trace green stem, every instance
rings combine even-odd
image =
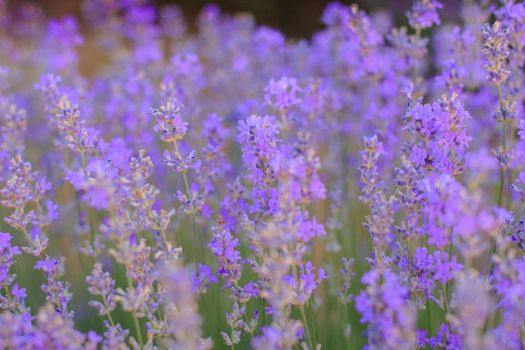
[[[205,252],[204,247],[197,232],[196,223],[196,217],[194,212],[191,213],[192,218],[193,234],[194,248],[193,246],[194,254],[195,258],[198,263],[204,263],[204,257]],[[189,201],[193,201],[193,199],[187,176],[187,173],[184,169],[181,173],[183,180],[186,195]],[[174,139],[173,143],[174,149],[178,158],[182,158],[178,144]]]
[[[313,343],[311,335],[309,328],[308,319],[307,319],[304,307],[304,305],[301,305],[300,309],[302,320],[303,318],[305,333],[306,331],[307,338],[309,345],[310,349],[314,349]]]
[[[9,286],[4,286],[4,288],[6,295],[6,299],[7,297],[9,304],[10,309],[12,305],[11,306],[12,300],[12,296],[10,291],[8,287]],[[14,312],[14,310],[10,310],[13,312]]]
[[[137,336],[141,350],[143,347],[143,341],[139,321],[135,313],[133,311],[133,318],[134,324],[136,331]]]
[[[139,320],[135,312],[133,310],[132,312],[132,316],[136,333],[138,342],[139,342],[140,348],[141,349],[143,349],[144,344],[143,346],[142,332],[140,326]],[[129,289],[133,288],[131,278],[128,277],[127,279],[128,287]]]
[[[313,344],[317,344],[317,337],[315,324],[313,315],[314,313],[314,309],[313,307],[311,298],[309,298],[307,304],[307,314],[309,317],[309,323],[311,327]]]
[[[112,317],[111,312],[108,308],[107,302],[105,297],[103,297],[103,304],[107,311],[107,313],[108,319],[112,327],[115,327],[116,325]]]
[[[310,332],[308,319],[306,316],[305,307],[304,309],[304,304],[301,304],[299,308],[304,326],[304,328],[309,346],[310,349],[314,349],[311,334]],[[299,273],[297,265],[293,265],[293,271],[296,282],[298,281],[299,277]]]
[[[426,300],[426,306],[427,322],[427,326],[429,335],[432,335],[432,319],[431,306],[429,297],[427,297]],[[430,254],[429,246],[428,243],[428,239],[425,243],[426,248],[428,253]]]
[[[430,306],[430,300],[427,296],[426,303],[427,322],[428,333],[430,337],[432,334],[432,318]]]
[[[500,170],[499,182],[498,187],[498,207],[501,207],[503,203],[503,195],[504,191],[503,190],[504,186],[504,182],[505,172],[503,168],[501,169]]]
[[[345,333],[347,327],[349,327],[350,323],[348,315],[349,312],[348,309],[349,308],[347,303],[345,303],[343,304],[344,308],[342,309],[344,321],[343,332],[344,341],[346,345],[346,349],[349,349],[350,347],[349,334],[348,337]]]
[[[505,167],[500,168],[499,192],[498,195],[498,205],[500,208],[503,203],[504,188],[505,172]],[[507,153],[507,144],[506,140],[507,128],[507,121],[504,119],[502,122],[502,146],[504,157]],[[498,91],[498,100],[499,108],[501,109],[503,105],[503,101],[501,85],[499,83],[497,87]]]
[[[500,172],[498,188],[498,205],[500,208],[503,204],[504,188],[506,168],[506,164],[505,166],[501,167]],[[504,157],[507,153],[506,136],[507,133],[506,120],[502,120],[502,146]],[[498,103],[500,109],[503,105],[503,98],[502,93],[501,84],[497,84],[498,99]],[[491,258],[495,254],[497,249],[495,241],[491,243],[492,246],[490,250],[491,252]],[[491,274],[494,267],[492,259],[491,259],[488,270]]]
[[[441,288],[443,300],[444,307],[445,309],[445,322],[450,329],[450,324],[447,318],[448,313],[449,315],[449,310],[447,294],[445,288],[445,287],[442,283],[441,286],[443,288]]]
[[[24,235],[24,236],[30,245],[34,245],[32,244],[34,243],[32,238],[25,227],[23,229],[22,227],[22,231]]]
[[[92,210],[89,206],[87,209],[88,215],[88,220],[90,232],[90,237],[92,246],[94,247],[95,233],[93,218],[93,214]],[[83,173],[87,180],[88,175],[87,170],[87,163],[85,157],[85,153],[83,150],[80,154],[81,158],[81,162]]]

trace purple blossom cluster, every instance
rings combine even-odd
[[[398,26],[393,15],[383,11],[367,13],[355,5],[329,4],[320,18],[324,27],[309,39],[291,40],[274,28],[257,25],[251,14],[226,15],[213,5],[205,6],[194,24],[187,22],[178,6],[155,7],[147,0],[84,0],[80,16],[46,19],[41,9],[29,3],[14,7],[0,0],[0,349],[258,349],[262,350],[321,349],[525,349],[525,2],[516,0],[464,0],[455,21],[441,21],[447,5],[437,0],[415,0]]]

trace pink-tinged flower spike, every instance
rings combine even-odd
[[[341,302],[346,305],[352,301],[354,297],[350,291],[351,285],[353,281],[355,276],[354,265],[354,259],[349,259],[342,257],[342,267],[339,271],[341,278],[341,288],[338,294],[338,296]]]
[[[27,112],[13,103],[14,96],[10,93],[10,87],[12,78],[12,74],[10,69],[6,67],[0,66],[0,80],[3,80],[0,84],[0,168],[8,169],[10,160],[14,157],[25,154],[26,148],[26,136],[28,127]],[[0,182],[4,182],[8,173],[0,172]]]
[[[32,171],[31,164],[22,160],[21,156],[17,156],[11,160],[11,164],[8,172],[9,176],[6,181],[4,187],[0,189],[0,202],[3,206],[14,209],[8,216],[4,218],[6,223],[23,233],[29,246],[21,249],[38,257],[47,245],[47,238],[44,233],[50,225],[57,217],[58,208],[53,202],[47,201],[45,207],[43,203],[46,194],[50,189],[50,184],[36,172]],[[34,209],[29,209],[33,205],[37,207]]]
[[[525,63],[525,5],[523,2],[511,1],[506,1],[495,13],[497,20],[501,22],[506,27],[511,27],[512,31],[510,32],[509,43],[512,48],[509,58],[509,68],[511,69],[513,78],[516,82],[515,86],[519,88],[520,83],[517,81],[522,74],[521,69]],[[515,91],[515,93],[523,99],[523,91]]]
[[[212,344],[211,339],[205,339],[201,338],[201,318],[198,312],[198,307],[192,283],[192,272],[177,262],[174,265],[164,267],[161,273],[161,277],[164,312],[167,320],[170,337],[164,340],[167,345],[170,349],[181,350],[189,349],[202,350],[212,349]]]
[[[129,330],[122,328],[120,324],[115,326],[111,326],[109,322],[106,321],[105,324],[106,329],[103,335],[104,338],[102,344],[102,349],[128,349],[129,347],[126,342],[128,338],[129,334]]]
[[[117,288],[116,291],[115,301],[120,303],[123,309],[131,314],[133,320],[135,331],[135,336],[138,343],[142,347],[144,343],[142,338],[143,328],[140,324],[140,319],[149,314],[148,309],[154,293],[154,283],[158,277],[151,259],[151,247],[147,246],[145,240],[142,238],[138,244],[127,241],[118,242],[117,249],[109,249],[109,254],[113,256],[117,262],[125,266],[127,283],[126,288]]]
[[[183,211],[187,214],[191,216],[193,224],[193,248],[196,261],[204,262],[205,258],[204,239],[200,237],[197,231],[196,217],[201,211],[204,205],[204,198],[190,186],[187,174],[189,170],[197,159],[195,153],[191,151],[186,157],[182,154],[179,142],[186,134],[188,123],[182,120],[181,113],[184,108],[175,98],[169,98],[164,106],[152,110],[152,114],[156,119],[156,124],[153,129],[160,134],[161,140],[171,145],[174,150],[165,150],[163,156],[164,164],[174,169],[181,174],[184,186],[184,192],[177,191],[176,198],[181,202]]]
[[[57,126],[68,148],[78,154],[83,158],[87,154],[92,154],[97,150],[98,140],[98,133],[95,129],[86,127],[85,124],[85,120],[80,118],[80,111],[77,105],[72,104],[67,96],[63,96],[60,101],[57,107],[58,111],[56,117],[58,125]],[[82,162],[86,162],[84,158]]]
[[[9,102],[5,98],[0,98],[0,165],[3,157],[7,158],[9,156],[13,157],[20,154],[24,154],[26,147],[24,140],[27,129],[27,115],[26,111]],[[2,174],[0,174],[0,182],[2,179]]]
[[[101,263],[95,263],[92,274],[86,277],[86,281],[89,285],[88,290],[92,295],[101,296],[102,302],[96,301],[90,301],[89,305],[96,308],[99,315],[103,316],[107,315],[110,322],[114,324],[110,313],[116,308],[115,291],[115,281],[113,280],[108,272],[103,272]]]
[[[360,168],[361,180],[363,184],[362,191],[362,195],[360,196],[360,200],[369,204],[373,202],[376,196],[378,196],[380,192],[382,184],[379,175],[378,162],[380,158],[384,153],[383,144],[379,141],[377,136],[375,135],[369,138],[365,138],[365,149],[361,153],[361,164]]]
[[[507,59],[510,53],[509,42],[509,36],[512,29],[511,27],[506,27],[497,21],[491,26],[487,23],[483,25],[482,30],[484,41],[482,53],[487,62],[485,68],[489,74],[488,77],[489,81],[496,86],[499,86],[508,79],[510,72],[507,66]]]
[[[515,109],[516,103],[509,97],[505,97],[503,93],[503,85],[508,79],[510,75],[507,60],[510,53],[509,38],[509,34],[513,29],[510,27],[506,27],[497,21],[491,26],[487,23],[483,25],[482,30],[484,41],[482,53],[488,63],[484,66],[488,73],[487,79],[497,88],[498,103],[496,108],[493,113],[493,117],[502,124],[501,146],[497,148],[493,151],[500,168],[498,186],[498,201],[497,205],[500,207],[508,207],[509,198],[504,204],[505,195],[510,185],[508,182],[507,175],[513,159],[514,153],[507,144],[513,135],[509,135],[509,128],[512,134],[513,121],[516,117]]]
[[[214,191],[221,192],[219,183],[225,178],[229,170],[232,168],[226,154],[226,148],[228,139],[230,132],[223,124],[223,118],[216,114],[209,114],[204,124],[204,136],[206,137],[207,143],[202,150],[202,163],[198,169],[204,193],[206,195]]]
[[[99,136],[99,132],[96,128],[86,126],[86,120],[81,117],[78,105],[70,101],[70,96],[63,91],[60,85],[61,79],[59,76],[49,74],[43,76],[38,84],[34,85],[36,89],[41,91],[46,99],[45,104],[51,124],[55,129],[57,135],[56,145],[68,148],[75,153],[84,173],[87,165],[87,156],[93,155],[102,151],[104,143]]]
[[[456,276],[456,284],[454,293],[451,302],[451,306],[454,311],[453,315],[449,315],[450,323],[457,331],[464,349],[493,349],[498,348],[498,341],[494,333],[490,331],[484,333],[484,328],[486,320],[491,317],[495,311],[495,304],[490,291],[490,286],[486,278],[478,273],[474,270],[469,270]]]
[[[262,327],[262,334],[254,338],[251,345],[257,349],[290,349],[295,345],[299,344],[301,338],[305,335],[309,345],[314,346],[307,326],[304,335],[302,329],[303,324],[291,317],[291,307],[297,301],[294,283],[298,280],[297,267],[301,257],[295,256],[301,254],[285,248],[289,245],[293,244],[296,238],[285,226],[272,223],[268,223],[260,232],[254,232],[254,243],[260,261],[256,267],[256,271],[259,275],[260,281],[260,297],[266,300],[268,307],[266,312],[272,315],[272,322],[268,325]],[[304,308],[301,309],[304,317]]]
[[[380,270],[385,267],[384,254],[391,244],[394,237],[392,230],[394,209],[393,206],[393,198],[389,198],[385,192],[384,186],[379,175],[379,160],[384,151],[382,143],[378,140],[377,135],[369,138],[365,138],[365,148],[361,153],[361,157],[362,163],[359,169],[361,174],[360,179],[363,184],[362,190],[362,194],[359,199],[370,206],[370,214],[366,218],[365,227],[369,232],[374,244],[375,264]]]

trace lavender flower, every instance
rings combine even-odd
[[[355,301],[357,310],[362,314],[361,322],[368,324],[367,332],[368,346],[371,349],[381,348],[388,349],[394,349],[400,346],[407,349],[415,349],[415,334],[413,330],[413,323],[415,322],[414,311],[406,302],[407,297],[407,290],[401,286],[396,275],[390,271],[386,270],[382,276],[377,271],[373,270],[363,276],[362,282],[367,286],[365,291],[363,291],[357,296]]]
[[[174,338],[169,340],[170,348],[177,349],[185,349],[189,348],[196,349],[210,349],[212,345],[210,339],[202,339],[200,336],[200,329],[201,319],[197,312],[197,305],[194,298],[191,273],[183,267],[175,265],[171,270],[165,271],[163,278],[165,291],[164,297],[166,302],[165,309],[170,331]]]
[[[192,30],[177,6],[154,6],[150,0],[85,0],[80,12],[49,20],[36,3],[11,7],[0,1],[0,151],[0,240],[0,349],[209,349],[213,347],[287,350],[331,348],[401,349],[522,349],[524,336],[525,166],[525,5],[518,1],[464,1],[454,23],[439,14],[451,12],[446,3],[435,0],[414,0],[404,24],[390,10],[368,13],[356,5],[330,4],[320,17],[324,27],[300,40],[291,40],[277,29],[260,26],[251,14],[228,15],[212,4],[204,7]]]
[[[6,233],[0,233],[0,250],[2,253],[1,257],[2,261],[0,273],[0,284],[1,288],[10,286],[16,277],[16,275],[10,274],[10,270],[11,266],[15,263],[14,258],[15,256],[20,254],[20,249],[16,246],[12,246],[10,242],[11,238],[12,238],[10,234]]]
[[[442,8],[443,6],[439,1],[435,0],[416,0],[411,9],[407,14],[408,19],[411,26],[419,30],[429,28],[440,23],[439,14],[438,16],[437,10]]]
[[[210,284],[219,282],[217,278],[209,266],[200,264],[196,273],[193,277],[193,284],[194,290],[201,294],[206,292]]]
[[[67,319],[71,319],[74,313],[68,310],[68,305],[71,299],[72,295],[69,290],[70,284],[59,279],[64,273],[63,260],[60,260],[47,256],[39,261],[35,264],[35,269],[39,269],[44,272],[46,279],[46,283],[42,285],[42,289],[46,297],[47,302],[56,307],[56,312],[63,317]]]
[[[266,103],[278,111],[280,115],[283,128],[286,129],[288,123],[286,113],[294,106],[300,103],[301,99],[297,95],[302,91],[295,78],[289,78],[285,76],[277,81],[271,79],[264,90]]]
[[[102,265],[99,263],[95,263],[92,275],[86,277],[86,281],[89,285],[88,291],[94,295],[100,296],[102,299],[102,303],[95,301],[89,302],[90,306],[95,307],[100,315],[107,315],[116,307],[115,294],[114,287],[115,289],[115,281],[111,278],[109,272],[102,272]]]
[[[4,220],[12,227],[22,232],[29,245],[28,247],[23,247],[23,250],[37,256],[47,247],[47,239],[44,235],[45,231],[49,226],[57,217],[57,206],[51,201],[47,201],[47,207],[44,209],[42,202],[46,193],[50,190],[50,185],[44,178],[40,177],[38,172],[33,172],[31,164],[22,160],[22,156],[18,155],[10,161],[9,176],[6,181],[4,187],[0,190],[1,200],[0,202],[3,206],[14,209]],[[28,210],[30,205],[35,205],[36,209],[32,210]]]
[[[488,23],[482,27],[482,31],[485,41],[484,41],[482,53],[487,61],[485,68],[489,74],[488,78],[491,83],[495,85],[499,85],[503,83],[508,79],[510,72],[506,67],[506,60],[509,56],[508,39],[511,28],[503,26],[500,22],[495,22],[491,27]]]
[[[166,104],[152,111],[153,116],[155,117],[157,122],[154,128],[154,130],[160,134],[161,139],[165,142],[175,142],[181,139],[186,134],[188,123],[182,120],[181,113],[184,108],[184,106],[179,103],[175,99],[171,99],[166,102]]]

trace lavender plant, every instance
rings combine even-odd
[[[401,20],[384,11],[367,13],[355,5],[329,4],[320,18],[324,27],[307,40],[292,40],[273,28],[257,25],[251,14],[227,15],[214,5],[205,6],[193,26],[176,6],[155,7],[148,1],[84,0],[80,15],[48,20],[36,5],[9,6],[0,1],[0,348],[11,349],[373,349],[525,349],[525,2],[516,0],[465,0],[454,17],[443,0],[415,0]]]

